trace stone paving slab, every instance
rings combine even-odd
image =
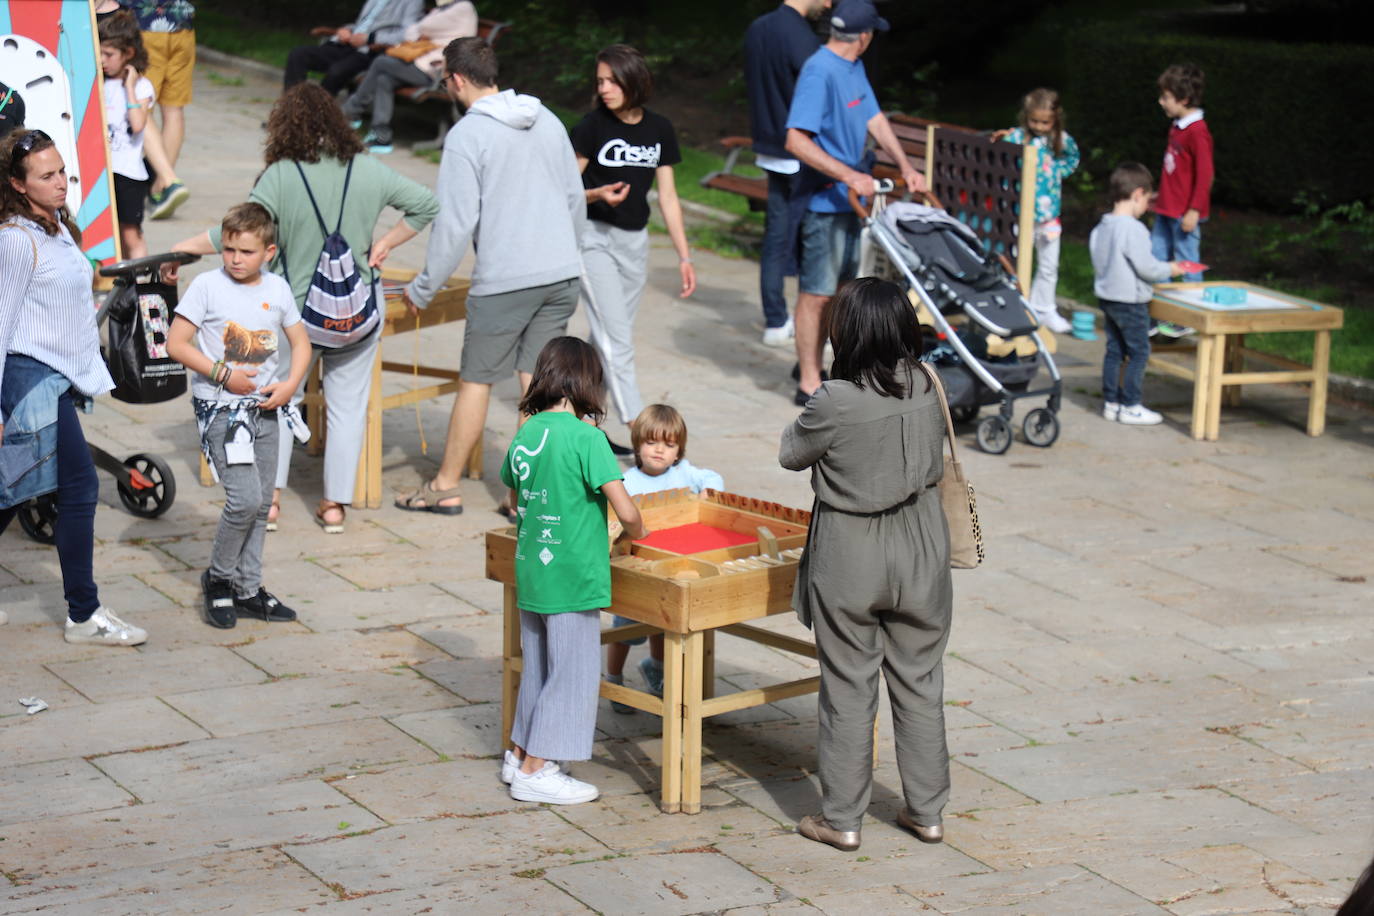
[[[123,807],[137,802],[136,798],[87,761],[76,758],[65,759],[7,767],[4,780],[0,785],[0,825],[63,815]]]
[[[258,849],[228,852],[218,851],[210,855],[83,876],[76,882],[42,881],[14,888],[0,888],[0,915],[40,912],[68,912],[91,916],[180,916],[184,914],[216,913],[246,916],[262,912],[264,908],[309,906],[335,896],[319,881],[277,849]]]
[[[167,748],[106,755],[96,761],[101,770],[145,802],[179,799],[193,800],[204,792],[207,781],[212,779],[218,791],[232,791],[308,779],[329,780],[438,760],[437,754],[378,717],[253,733],[239,737],[193,740]]]
[[[0,853],[0,869],[24,883],[60,875],[79,876],[212,854],[331,837],[347,830],[366,830],[383,825],[379,819],[320,781],[275,785],[233,793],[207,793],[189,807],[170,802],[134,806],[111,812],[99,812],[7,825]]]
[[[0,720],[0,759],[11,765],[113,753],[169,744],[206,737],[207,732],[156,698],[140,698],[103,704],[49,710],[37,715]]]
[[[1132,892],[1076,865],[1064,865],[1010,871],[907,881],[900,888],[941,913],[983,916],[1013,912],[1020,914],[1109,913],[1115,916],[1136,916],[1140,914],[1164,914],[1165,910]]]
[[[159,653],[134,652],[104,655],[83,661],[49,664],[49,670],[76,689],[100,702],[148,696],[174,695],[207,689],[261,683],[268,677],[249,660],[229,649],[202,646]]]
[[[564,866],[546,871],[545,878],[597,912],[619,916],[682,916],[775,902],[778,896],[775,888],[730,860],[710,851],[604,861]]]
[[[488,913],[536,913],[542,916],[580,916],[594,912],[542,878],[500,877],[469,878],[422,888],[364,895],[353,899],[338,900],[305,908],[294,907],[270,912],[270,916],[298,916],[302,913],[330,916],[414,916],[418,914],[458,913],[473,910]]]
[[[449,659],[447,654],[410,633],[402,631],[374,630],[365,633],[347,632],[289,635],[258,641],[235,650],[241,657],[274,677],[310,675],[417,666],[424,662]]]

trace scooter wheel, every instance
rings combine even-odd
[[[1012,430],[1010,425],[999,413],[984,418],[976,428],[976,442],[984,452],[991,454],[1003,454],[1008,450],[1012,442]]]
[[[155,518],[166,512],[175,501],[176,489],[174,475],[169,465],[158,456],[147,454],[136,454],[126,459],[123,464],[129,471],[128,477],[117,482],[119,496],[124,506],[131,514],[145,518]]]
[[[42,544],[51,545],[55,543],[55,524],[57,516],[57,508],[56,495],[50,493],[28,501],[18,508],[17,516],[22,529],[31,539]]]
[[[1060,431],[1060,424],[1055,413],[1046,408],[1036,408],[1027,413],[1024,419],[1022,430],[1026,442],[1037,447],[1046,448],[1052,445],[1058,438]]]

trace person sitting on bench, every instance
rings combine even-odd
[[[404,29],[404,42],[373,59],[361,84],[342,106],[345,116],[357,127],[370,107],[372,119],[363,143],[373,155],[389,153],[393,150],[391,122],[397,89],[403,87],[425,88],[437,84],[443,72],[443,50],[451,40],[478,35],[478,13],[470,0],[437,0],[436,6],[419,22]]]
[[[331,95],[346,87],[355,75],[367,69],[371,61],[388,46],[400,43],[406,28],[420,20],[425,0],[367,0],[355,21],[339,28],[317,27],[311,33],[328,39],[320,44],[295,47],[289,52],[284,75],[284,90],[304,81],[312,70],[325,73],[321,84]]]

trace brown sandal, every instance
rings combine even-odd
[[[344,522],[346,518],[346,509],[341,503],[332,503],[326,506],[316,508],[314,518],[326,534],[344,534]],[[337,509],[340,514],[340,520],[336,522],[330,522],[326,520],[325,513]]]
[[[444,499],[461,498],[461,487],[456,487],[440,490],[433,487],[434,479],[426,482],[416,491],[397,497],[394,502],[395,506],[407,511],[428,512],[445,515],[457,515],[463,512],[463,505],[439,505]]]
[[[279,496],[274,495],[271,504],[267,518],[265,530],[269,532],[274,532],[278,530],[278,524],[280,515],[281,505]]]

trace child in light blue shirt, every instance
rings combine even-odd
[[[631,425],[632,446],[635,456],[635,466],[624,473],[624,486],[631,496],[647,493],[686,488],[697,494],[704,489],[723,489],[723,478],[714,471],[695,467],[685,459],[687,436],[686,422],[677,410],[668,405],[654,404],[644,408]],[[648,637],[650,654],[639,665],[650,692],[662,696],[664,639],[660,634]],[[644,643],[645,636],[607,645],[607,681],[619,685],[623,684],[623,669],[631,646]],[[613,702],[611,707],[618,713],[633,713],[633,707]],[[615,625],[620,626],[635,623],[631,619],[615,616]]]

